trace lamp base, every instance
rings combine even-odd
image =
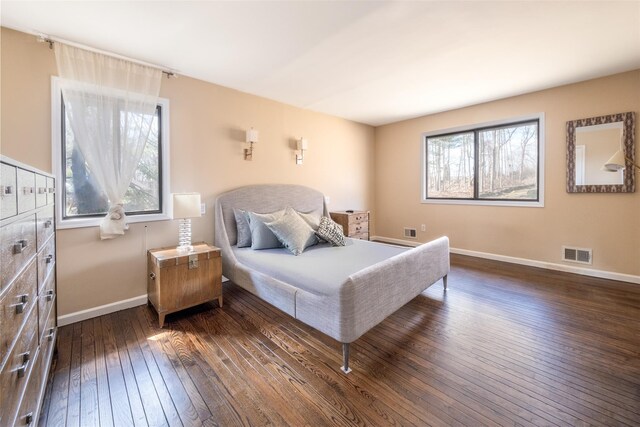
[[[180,219],[179,226],[179,244],[177,248],[178,252],[188,252],[193,251],[193,247],[191,244],[191,218]]]

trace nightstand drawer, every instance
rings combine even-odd
[[[360,233],[349,236],[350,237],[354,239],[369,240],[369,233]]]
[[[369,217],[368,213],[355,213],[350,215],[349,216],[349,222],[350,224],[354,224],[364,222],[368,222]]]
[[[354,223],[349,225],[349,237],[353,236],[357,234],[368,233],[369,227],[368,222],[366,221],[364,222]]]

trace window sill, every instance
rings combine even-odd
[[[544,207],[544,201],[509,201],[487,200],[466,200],[436,199],[423,199],[420,203],[427,204],[471,205],[482,206],[497,206],[520,207],[535,207],[540,208]]]
[[[68,229],[92,227],[98,227],[104,217],[94,218],[81,218],[58,220],[56,225],[57,229]],[[127,216],[127,224],[160,221],[171,220],[172,218],[166,214],[150,214],[146,215],[135,215]]]

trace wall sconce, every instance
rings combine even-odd
[[[180,220],[179,227],[179,244],[177,248],[178,252],[189,252],[193,250],[193,246],[191,244],[191,218],[197,217],[201,217],[201,198],[199,193],[173,193],[173,217]]]
[[[253,144],[258,142],[259,137],[258,136],[258,131],[252,128],[251,129],[246,131],[246,142],[250,144],[250,148],[245,148],[244,153],[244,159],[247,160],[252,161]]]
[[[308,148],[308,140],[305,138],[301,137],[301,138],[297,140],[297,141],[296,164],[299,165],[303,164],[304,154],[304,150],[305,152]]]

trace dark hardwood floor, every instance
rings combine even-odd
[[[427,425],[608,425],[640,425],[640,286],[454,255],[447,293],[439,282],[352,344],[351,354],[352,374],[341,373],[341,344],[280,312],[237,286],[225,284],[225,308],[206,306],[169,316],[164,329],[158,329],[155,312],[146,305],[60,328],[57,361],[49,382],[40,424],[53,426],[204,425],[344,426]]]

